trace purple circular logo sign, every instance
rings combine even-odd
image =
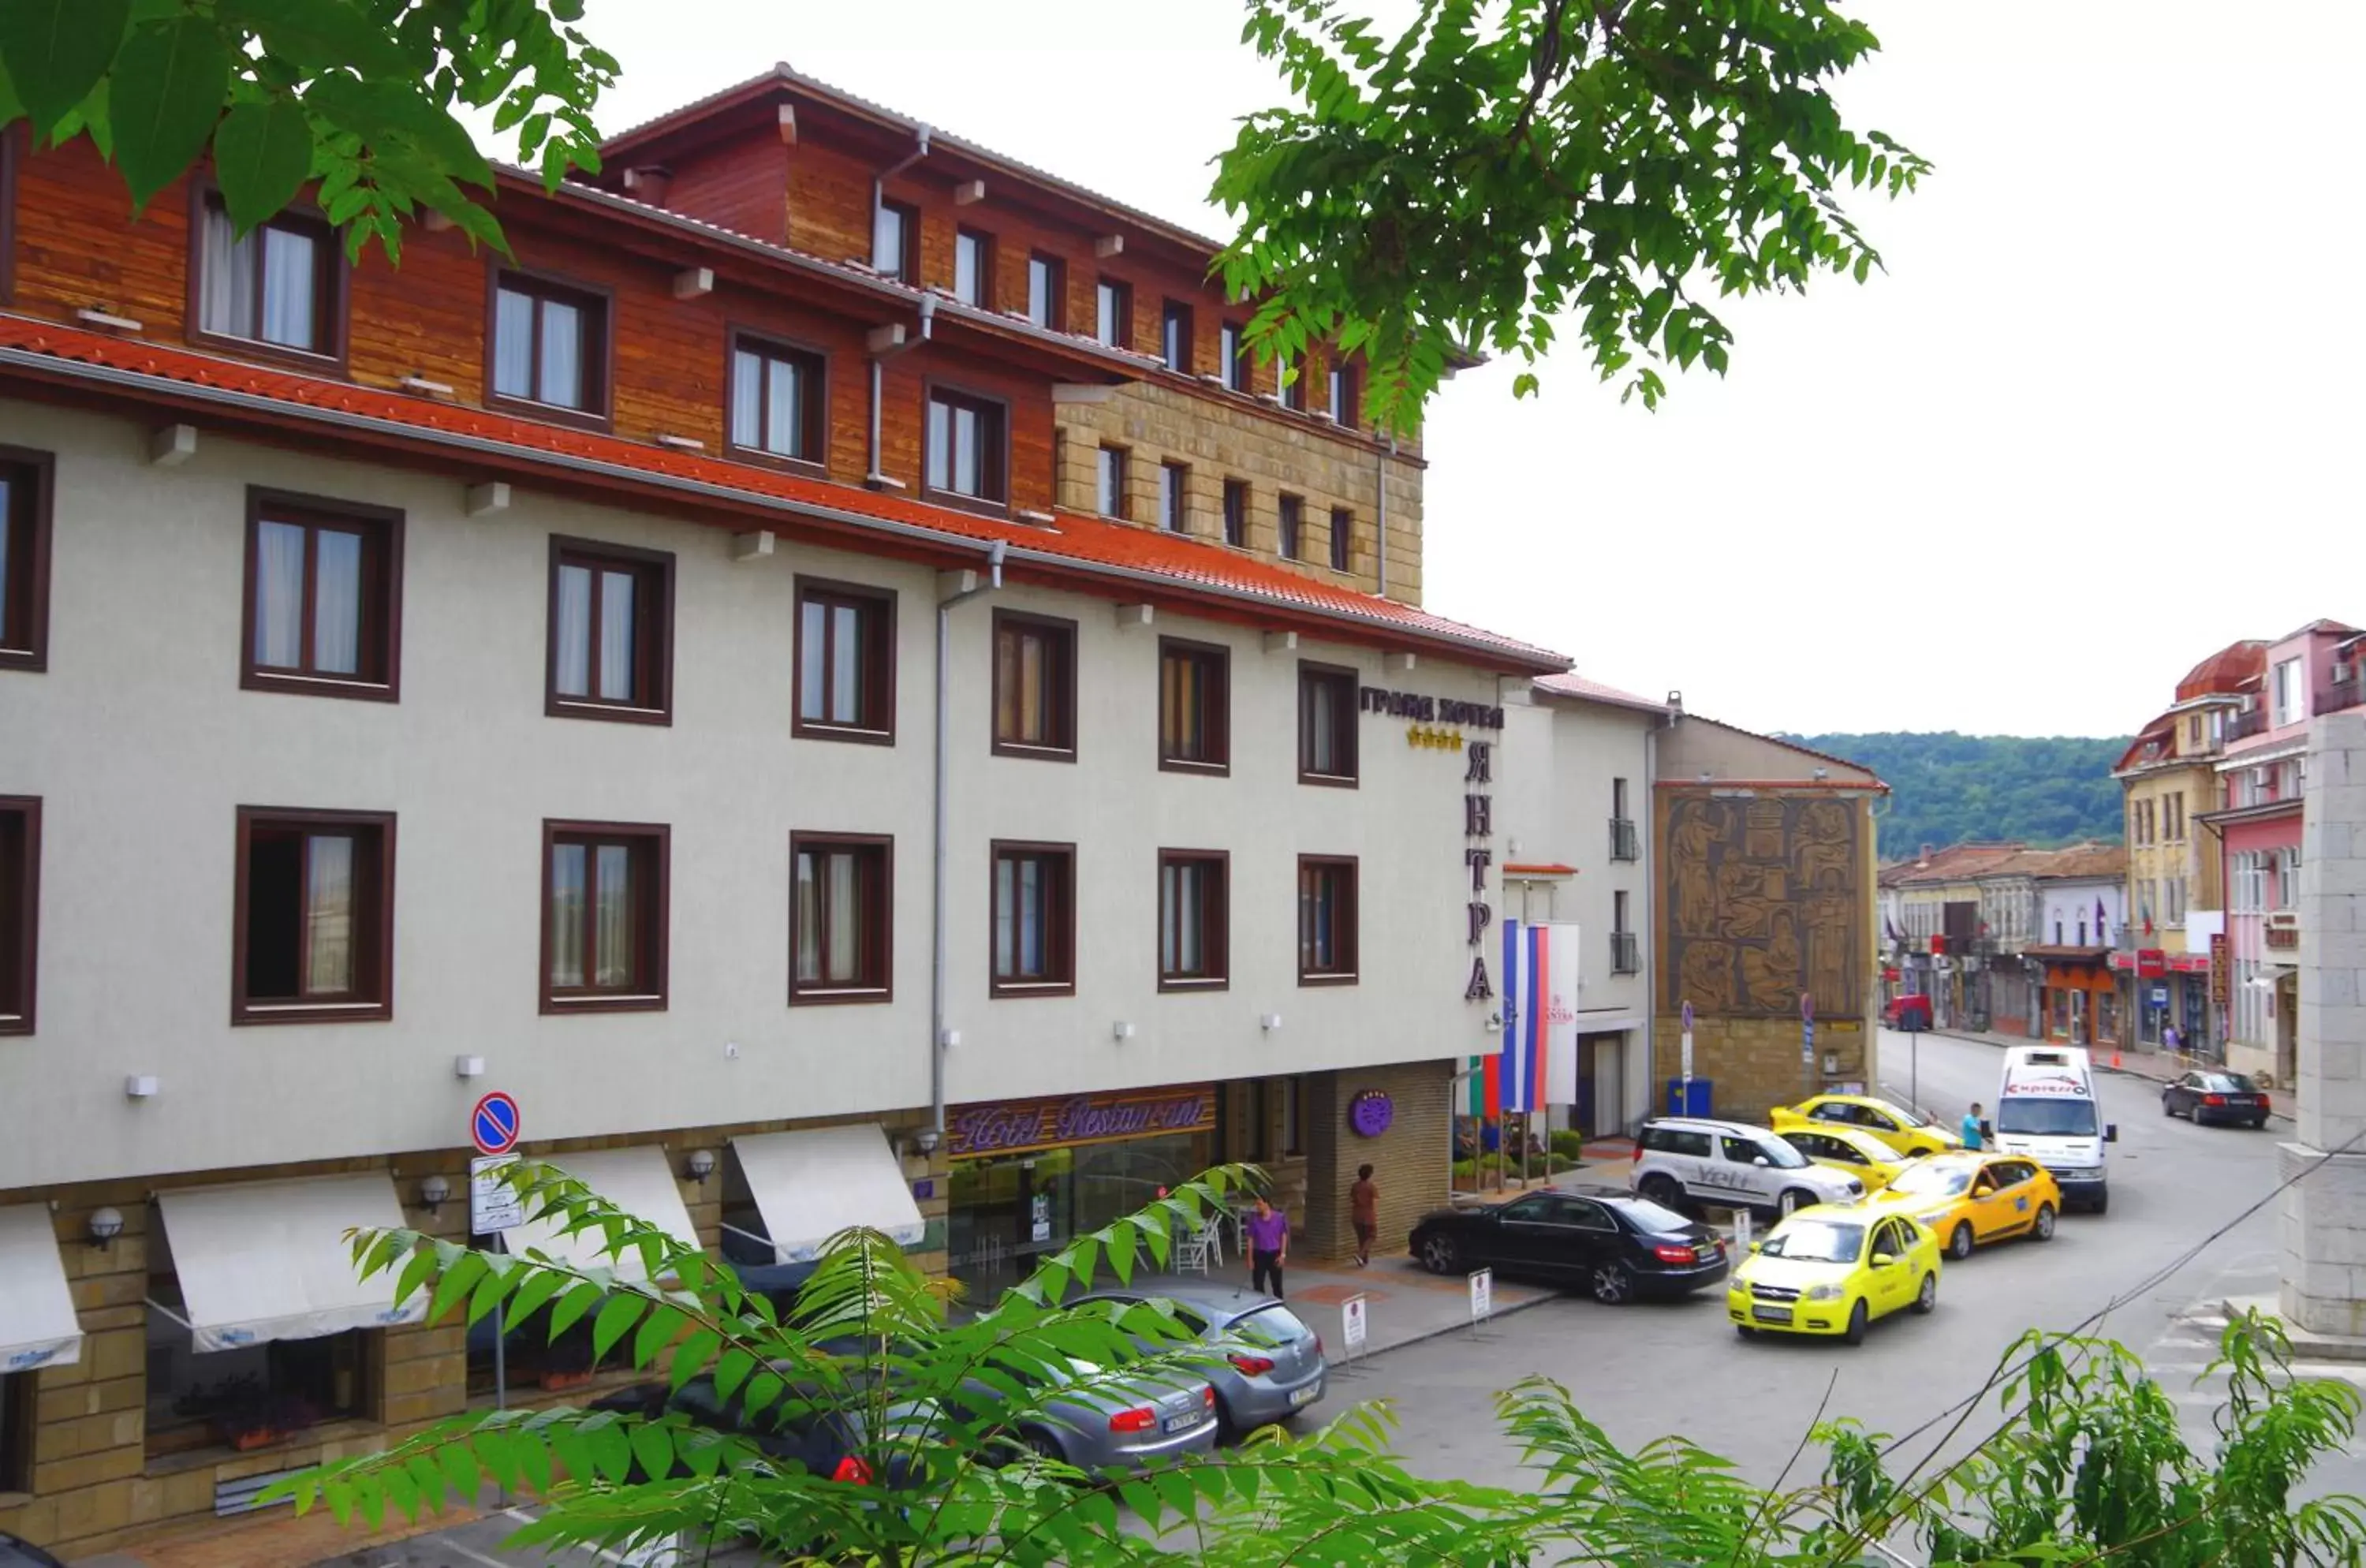
[[[1356,1095],[1351,1101],[1349,1111],[1350,1125],[1358,1134],[1367,1137],[1377,1137],[1388,1130],[1393,1121],[1393,1103],[1390,1095],[1384,1091],[1368,1090]]]

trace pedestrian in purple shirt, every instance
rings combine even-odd
[[[1273,1208],[1264,1196],[1259,1196],[1245,1226],[1252,1258],[1252,1290],[1269,1290],[1278,1300],[1283,1298],[1283,1267],[1286,1262],[1290,1225],[1286,1216]]]

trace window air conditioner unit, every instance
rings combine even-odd
[[[2282,910],[2268,913],[2267,921],[2268,928],[2277,930],[2297,930],[2299,923],[2298,910]]]

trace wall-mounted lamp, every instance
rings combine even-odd
[[[486,1066],[485,1058],[481,1055],[464,1055],[454,1057],[454,1070],[456,1077],[466,1079],[483,1076]]]
[[[1282,1028],[1284,1019],[1279,1012],[1262,1014],[1259,1021],[1262,1029],[1267,1032],[1277,1032]]]
[[[1490,1032],[1500,1032],[1503,1027],[1503,1020],[1500,1012],[1491,1012],[1487,1017],[1484,1027]]]
[[[715,1170],[717,1163],[717,1157],[714,1151],[707,1149],[693,1150],[686,1158],[685,1169],[690,1178],[703,1186]]]
[[[439,1213],[441,1204],[450,1197],[451,1188],[448,1179],[440,1173],[431,1173],[422,1179],[419,1189],[420,1206],[425,1209],[431,1216]]]
[[[160,1079],[154,1075],[134,1075],[126,1077],[124,1089],[127,1097],[137,1100],[152,1098],[160,1092],[161,1086]]]
[[[1698,783],[1705,785],[1713,782],[1713,774],[1710,770],[1704,769],[1698,773]]]
[[[940,1038],[941,1048],[949,1049],[956,1048],[961,1044],[962,1039],[960,1030],[948,1028],[941,1032]]]
[[[1825,781],[1828,777],[1828,768],[1819,766],[1811,770],[1812,778],[1817,781]]]
[[[1134,1033],[1134,1027],[1130,1021],[1119,1021],[1112,1024],[1112,1036],[1115,1041],[1122,1042],[1132,1038]]]
[[[932,1154],[941,1142],[940,1133],[933,1127],[921,1129],[914,1134],[911,1141],[914,1147],[923,1156]]]
[[[88,1245],[95,1249],[105,1251],[115,1237],[121,1234],[125,1222],[121,1213],[113,1207],[103,1207],[92,1212],[87,1220]]]

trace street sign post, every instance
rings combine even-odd
[[[1735,1268],[1747,1258],[1752,1242],[1752,1222],[1751,1211],[1745,1207],[1733,1210]]]
[[[472,1235],[493,1235],[522,1224],[525,1217],[523,1196],[502,1179],[501,1171],[521,1158],[515,1152],[501,1155],[479,1156],[471,1160],[469,1197]]]
[[[524,1220],[522,1196],[501,1181],[499,1167],[516,1159],[515,1150],[523,1126],[518,1103],[506,1092],[496,1090],[485,1094],[474,1106],[469,1118],[469,1136],[480,1157],[471,1163],[471,1226],[479,1235],[511,1228]],[[496,1409],[506,1409],[505,1321],[501,1303],[497,1300],[492,1312]],[[511,1207],[502,1207],[500,1200],[504,1194]]]
[[[1492,1316],[1492,1269],[1482,1269],[1469,1276],[1469,1290],[1470,1316],[1473,1328]]]
[[[521,1134],[522,1121],[517,1102],[506,1092],[497,1090],[487,1093],[477,1103],[471,1114],[469,1127],[472,1141],[479,1155],[491,1156],[508,1154],[515,1148]]]
[[[1347,1359],[1356,1359],[1363,1355],[1368,1335],[1368,1299],[1360,1293],[1346,1298],[1341,1304],[1342,1338]]]
[[[1691,1104],[1689,1083],[1694,1075],[1694,1009],[1687,999],[1681,1005],[1681,1050],[1680,1075],[1684,1083],[1683,1111],[1689,1114]]]

